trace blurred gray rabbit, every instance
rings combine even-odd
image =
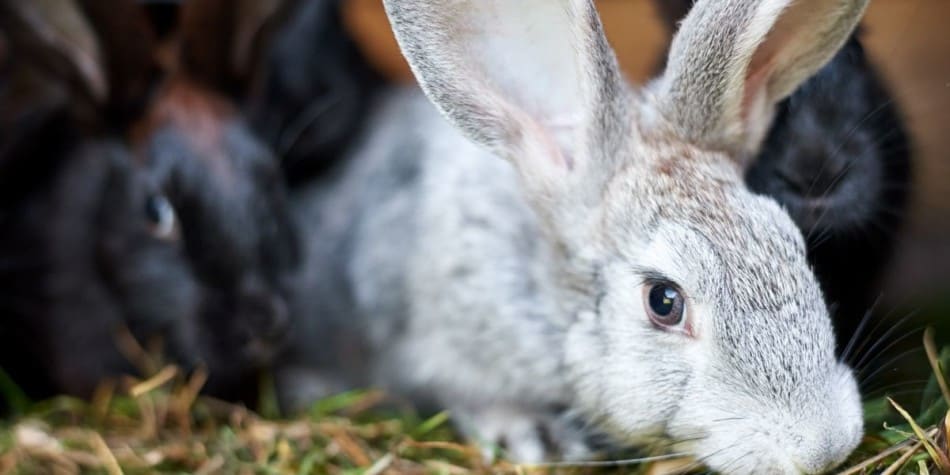
[[[293,198],[306,240],[303,278],[297,281],[294,308],[302,314],[278,380],[285,403],[296,404],[345,387],[376,385],[420,404],[449,409],[466,435],[489,444],[501,444],[513,458],[524,461],[586,455],[585,432],[570,422],[579,418],[623,445],[665,440],[672,451],[689,453],[715,470],[732,473],[818,473],[842,461],[862,437],[862,410],[853,372],[836,358],[834,334],[819,285],[810,269],[802,233],[775,200],[753,194],[742,181],[745,169],[761,148],[776,105],[822,67],[845,42],[867,6],[864,0],[710,0],[697,3],[674,40],[666,74],[642,90],[633,90],[623,79],[592,2],[584,0],[483,1],[477,2],[385,0],[386,9],[402,49],[431,104],[418,91],[391,89],[378,99],[361,140],[335,170]]]

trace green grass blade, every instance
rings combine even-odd
[[[13,414],[18,415],[22,415],[26,413],[31,405],[31,401],[24,391],[20,388],[6,372],[0,366],[0,392],[10,408]]]

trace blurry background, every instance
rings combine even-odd
[[[865,20],[862,39],[876,65],[899,102],[909,128],[913,142],[915,165],[911,212],[883,299],[883,308],[898,308],[902,311],[920,310],[920,320],[934,320],[939,315],[950,315],[950,169],[950,16],[950,0],[873,0]],[[599,5],[608,35],[624,70],[634,82],[641,83],[649,79],[668,40],[668,34],[658,19],[650,0],[598,0]],[[412,77],[392,38],[379,0],[350,0],[346,10],[347,22],[360,41],[362,47],[382,71],[395,78],[411,82]],[[944,340],[950,341],[950,321],[940,333]]]

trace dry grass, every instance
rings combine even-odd
[[[195,473],[408,473],[488,471],[474,448],[454,443],[442,415],[423,421],[408,414],[370,414],[382,396],[375,392],[348,393],[317,403],[310,414],[291,420],[263,417],[243,407],[195,395],[201,375],[185,382],[171,366],[150,380],[126,387],[121,397],[105,389],[90,403],[61,397],[31,409],[29,414],[4,428],[0,441],[0,473],[146,473],[150,472]]]
[[[129,379],[117,386],[104,386],[90,402],[63,397],[35,404],[19,403],[23,415],[0,424],[0,473],[47,474],[100,473],[104,474],[137,473],[319,474],[462,473],[675,473],[694,466],[685,460],[667,460],[620,464],[610,467],[560,465],[539,467],[519,466],[501,460],[488,462],[482,449],[459,441],[445,413],[422,419],[409,410],[384,409],[384,395],[373,391],[345,393],[316,403],[309,413],[292,419],[260,416],[273,411],[270,403],[260,412],[197,395],[205,377],[199,372],[188,378],[169,365],[143,381]],[[950,473],[947,445],[949,422],[946,415],[950,393],[942,376],[950,357],[950,348],[938,355],[928,334],[924,341],[935,376],[930,387],[937,395],[935,402],[913,419],[898,403],[884,399],[868,404],[869,434],[842,473]],[[0,387],[9,399],[12,391],[8,381]],[[896,415],[904,424],[881,423]]]

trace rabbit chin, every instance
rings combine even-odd
[[[613,367],[601,356],[600,363],[583,366],[581,373],[594,376],[585,381],[576,403],[580,412],[585,414],[618,446],[654,448],[669,453],[689,455],[698,463],[722,473],[822,473],[841,463],[858,445],[863,434],[863,412],[857,383],[852,372],[846,365],[835,362],[796,385],[775,390],[764,387],[748,378],[729,374],[715,355],[705,351],[697,361],[662,352],[654,352],[651,358],[652,366],[629,371],[629,359],[624,367]],[[606,379],[594,375],[598,368],[613,376]],[[585,362],[598,361],[596,355],[584,353]]]
[[[847,366],[839,365],[834,374],[830,374],[823,388],[803,388],[793,401],[784,395],[774,398],[750,397],[725,388],[715,390],[724,383],[706,381],[699,385],[707,388],[702,392],[693,392],[694,397],[687,397],[667,429],[674,440],[683,441],[674,444],[675,450],[690,453],[700,462],[719,472],[732,474],[773,473],[779,474],[822,473],[842,463],[857,446],[863,435],[862,408],[856,382]]]

